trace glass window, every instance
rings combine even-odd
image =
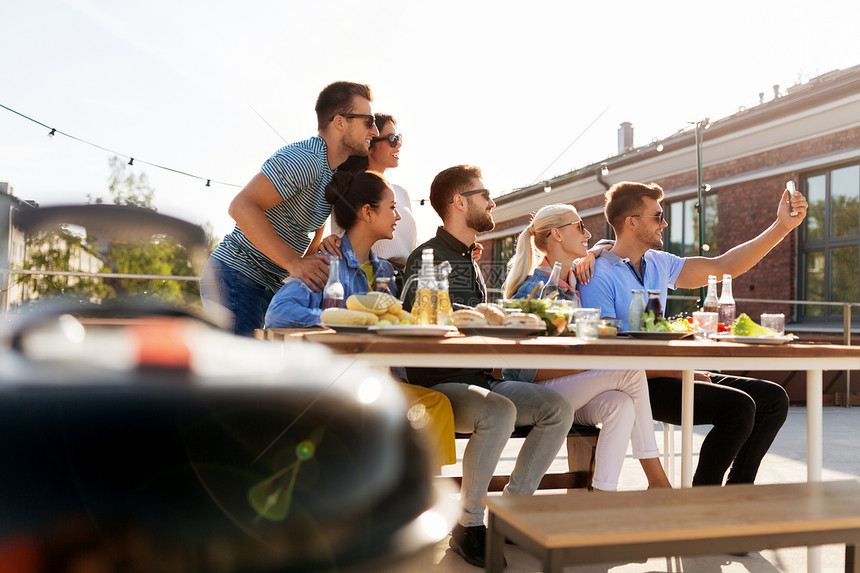
[[[683,257],[699,255],[699,218],[696,206],[698,201],[696,197],[663,204],[668,224],[665,250]],[[704,197],[705,205],[705,243],[709,246],[704,256],[714,256],[719,254],[717,229],[719,220],[717,193],[712,193]],[[673,316],[683,313],[688,313],[696,310],[696,303],[692,301],[669,300],[665,312],[666,316]],[[700,289],[677,289],[669,294],[681,296],[700,296]]]
[[[810,301],[845,302],[860,302],[860,163],[849,164],[808,175],[803,182],[810,206],[808,214],[803,224],[802,241],[800,245],[800,266],[802,274],[800,298]],[[799,312],[800,317],[809,321],[842,321],[843,308],[838,306],[819,306],[801,305]],[[851,312],[855,320],[860,316],[860,309],[854,307]]]
[[[495,289],[501,288],[506,277],[507,271],[507,263],[514,256],[516,245],[516,238],[514,235],[498,239],[495,264],[488,268],[484,268],[485,279],[488,288]]]
[[[833,170],[831,174],[831,187],[830,200],[832,217],[831,222],[831,236],[850,236],[858,234],[858,225],[860,225],[860,211],[858,207],[860,203],[860,196],[857,191],[860,187],[860,164],[848,167]]]

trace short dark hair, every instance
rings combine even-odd
[[[607,221],[617,234],[627,216],[638,214],[644,206],[643,197],[650,197],[658,201],[662,200],[664,195],[662,187],[655,183],[644,184],[633,182],[618,182],[605,192],[605,216]]]
[[[430,201],[432,206],[439,216],[444,220],[450,201],[456,193],[464,190],[471,185],[473,179],[482,179],[482,173],[479,167],[470,165],[458,165],[444,170],[437,175],[431,184],[430,193]]]
[[[396,127],[397,121],[393,116],[388,114],[376,113],[375,115],[376,119],[375,121],[377,129],[381,133],[386,124],[390,122]]]
[[[338,226],[346,230],[351,229],[357,221],[358,213],[364,205],[368,205],[375,210],[380,204],[384,191],[390,187],[387,181],[378,173],[369,171],[354,173],[338,169],[325,189],[325,199],[331,205],[334,219]]]
[[[354,96],[359,96],[372,102],[373,98],[370,85],[344,81],[339,81],[328,85],[319,93],[315,108],[318,120],[318,129],[323,130],[336,115],[341,115],[351,112]]]

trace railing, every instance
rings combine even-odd
[[[736,298],[735,303],[749,303],[783,305],[797,305],[842,307],[843,311],[842,330],[842,344],[851,345],[852,325],[852,309],[856,307],[860,308],[860,303],[817,301],[756,299],[748,298]],[[846,381],[846,388],[844,406],[850,408],[851,392],[850,371],[845,371]],[[666,298],[673,300],[697,301],[699,297],[686,295],[670,295]],[[490,299],[502,298],[503,294],[502,289],[488,288],[488,295]],[[827,332],[824,328],[816,327],[815,332]],[[802,326],[804,323],[795,323],[791,326]],[[838,333],[838,327],[833,331]]]

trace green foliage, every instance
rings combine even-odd
[[[127,274],[189,276],[194,275],[189,252],[170,237],[155,235],[147,241],[135,243],[112,241],[105,245],[100,241],[97,246],[91,237],[75,234],[65,226],[27,239],[27,257],[22,268],[35,270],[78,271],[82,270],[81,259],[90,261],[90,271],[105,273],[105,279],[77,277],[25,275],[22,281],[29,285],[30,298],[44,299],[53,295],[61,295],[67,299],[96,303],[115,298],[144,297],[175,305],[200,307],[198,281],[188,280],[111,278],[109,274]],[[154,189],[150,187],[145,174],[135,176],[117,156],[109,160],[111,173],[109,179],[110,202],[101,197],[89,195],[88,200],[94,204],[111,203],[155,210],[153,203]],[[101,268],[92,269],[93,264]]]

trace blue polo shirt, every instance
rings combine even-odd
[[[664,251],[648,250],[644,255],[644,276],[640,277],[628,258],[620,258],[606,249],[596,260],[594,275],[587,285],[579,285],[582,306],[588,308],[600,308],[602,317],[622,319],[625,329],[628,324],[628,314],[633,289],[659,289],[661,305],[665,308],[668,288],[675,289],[675,282],[681,271],[686,259]]]

